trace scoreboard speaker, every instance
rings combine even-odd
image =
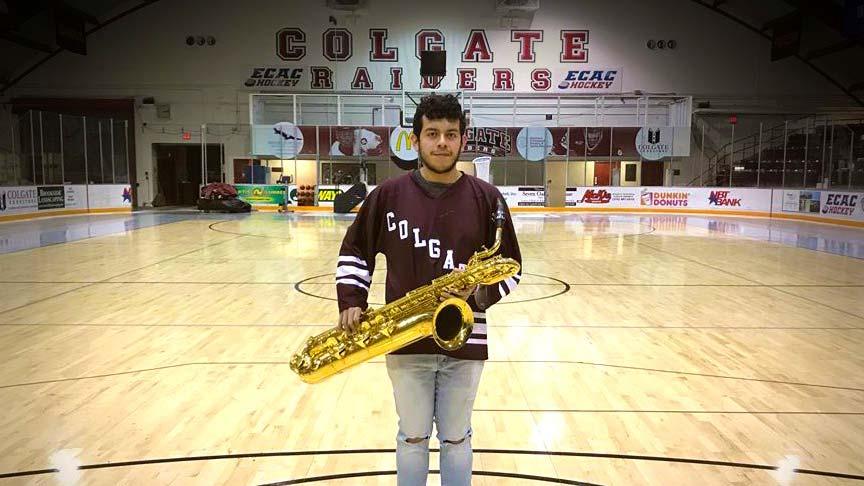
[[[363,183],[357,183],[346,191],[335,196],[334,201],[334,213],[340,213],[344,214],[349,212],[364,200],[367,194],[367,186]]]
[[[421,76],[446,76],[446,51],[421,51],[421,65],[420,72]]]

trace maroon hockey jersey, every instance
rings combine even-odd
[[[403,297],[409,291],[428,284],[434,279],[466,265],[470,257],[483,246],[490,247],[494,242],[495,230],[493,218],[498,199],[505,200],[496,187],[476,177],[464,174],[436,198],[407,173],[384,182],[369,193],[343,240],[338,259],[336,277],[339,311],[352,307],[367,308],[367,299],[378,252],[385,255],[387,265],[385,299],[387,303]],[[442,354],[461,359],[484,360],[488,358],[486,308],[496,303],[515,289],[521,277],[521,271],[517,275],[485,290],[485,308],[481,309],[472,295],[467,301],[474,312],[475,327],[465,346],[453,352],[442,350],[430,337],[395,351],[391,354]],[[505,217],[499,254],[521,263],[521,256],[510,213],[505,204]]]

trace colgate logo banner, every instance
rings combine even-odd
[[[734,198],[730,197],[731,191],[711,191],[709,198],[709,204],[713,206],[736,207],[741,207],[741,198]]]
[[[275,50],[264,64],[244,66],[243,83],[246,88],[260,89],[370,92],[437,89],[473,92],[590,93],[620,93],[622,89],[622,67],[593,65],[592,49],[602,48],[602,38],[590,40],[590,31],[579,25],[545,29],[512,29],[504,35],[496,29],[488,31],[480,25],[463,28],[444,28],[431,23],[414,27],[377,27],[369,28],[323,27],[316,25],[287,25],[275,31]],[[445,76],[419,76],[421,52],[447,50],[447,71]],[[369,18],[374,18],[375,7],[370,5]]]

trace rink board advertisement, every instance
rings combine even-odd
[[[112,186],[61,185],[32,186],[18,186],[0,187],[0,217],[6,216],[28,214],[43,214],[73,210],[86,210],[88,207],[87,203],[88,189],[107,187],[115,188],[120,187],[128,190],[128,186]],[[96,205],[91,199],[89,207],[95,209],[113,207],[109,205]]]
[[[689,207],[696,209],[706,209],[722,211],[749,211],[767,213],[771,211],[771,191],[759,189],[725,188],[694,188],[688,191],[692,193],[689,200]]]
[[[566,207],[597,208],[667,209],[687,209],[694,210],[771,212],[771,190],[751,189],[649,187],[569,187],[566,189],[565,202]]]
[[[839,192],[828,190],[822,190],[820,196],[820,203],[819,216],[828,219],[850,220],[860,222],[864,222],[864,193]]]
[[[105,185],[92,185],[86,186],[88,194],[89,208],[131,208],[132,202],[130,185],[121,184],[109,184]]]
[[[504,198],[509,208],[530,207],[545,207],[545,189],[541,186],[503,186],[498,188]]]
[[[567,187],[565,197],[565,205],[568,207],[586,207],[584,208],[599,207],[630,208],[638,207],[639,203],[640,188],[632,187]]]
[[[284,202],[286,189],[284,185],[235,184],[234,186],[238,194],[238,198],[252,205],[282,205]]]

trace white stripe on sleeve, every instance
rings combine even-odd
[[[371,277],[368,271],[351,266],[344,265],[337,268],[336,277],[338,279],[350,275],[356,276],[370,284],[371,280]]]
[[[368,268],[366,261],[356,257],[350,256],[338,256],[338,263],[355,263],[361,265],[366,268]]]
[[[369,287],[360,283],[355,280],[348,278],[342,278],[344,279],[339,279],[335,282],[338,284],[343,284],[356,286],[361,288],[367,291],[368,292],[369,291]]]

